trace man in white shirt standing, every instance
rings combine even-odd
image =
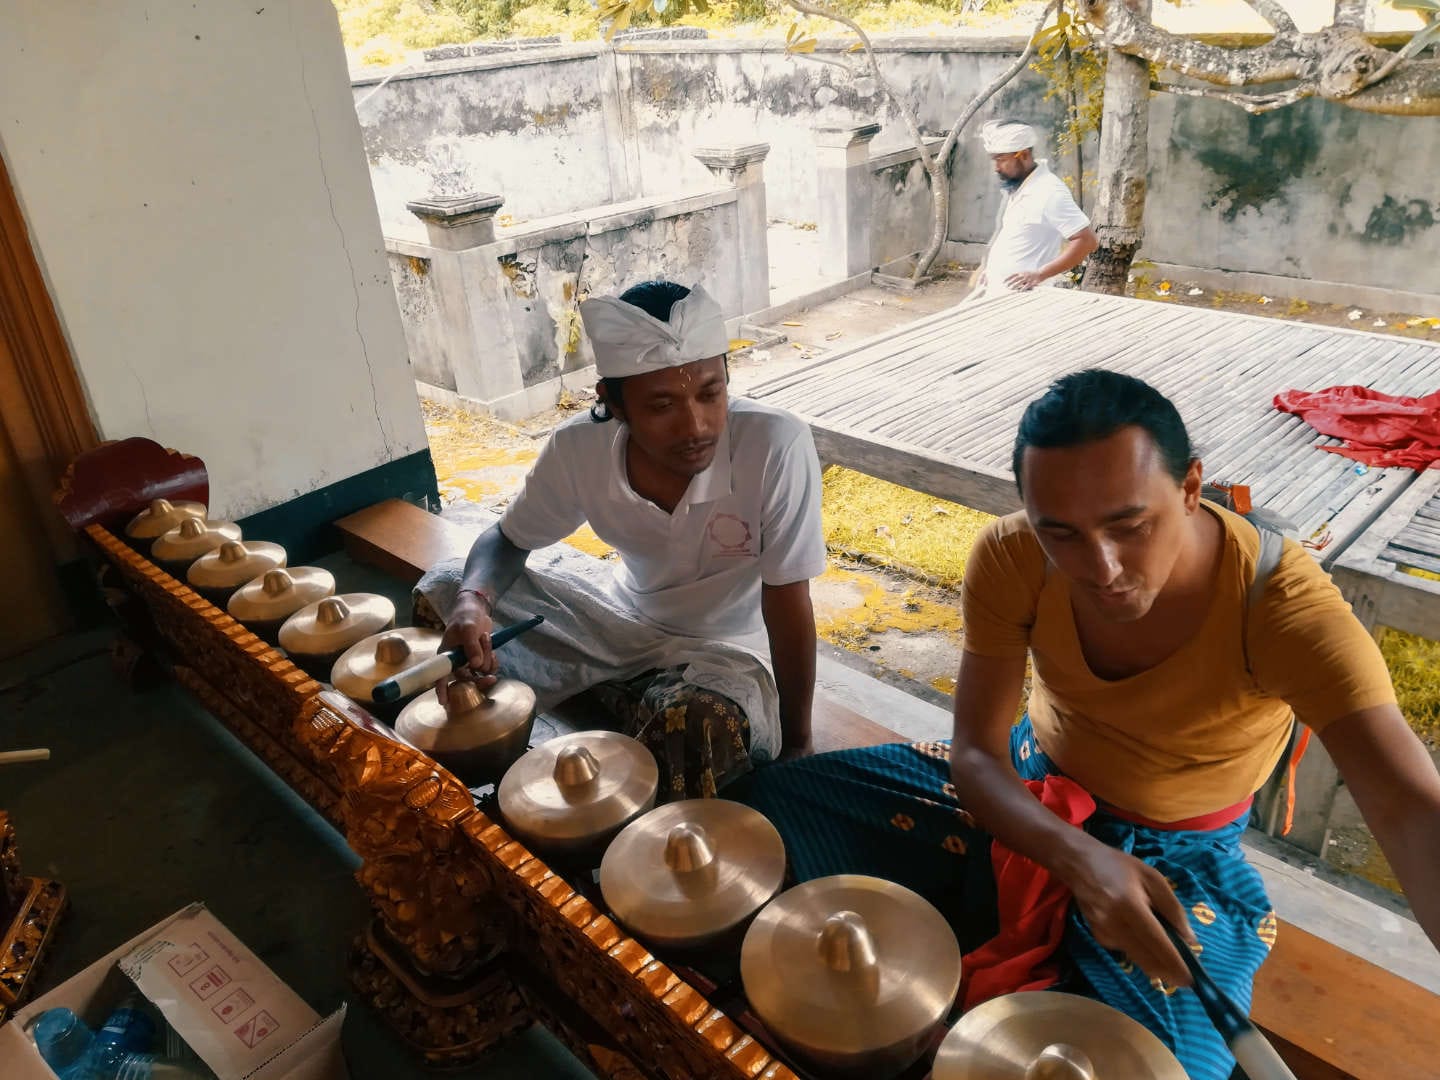
[[[445,625],[444,647],[464,647],[472,676],[489,683],[498,667],[488,637],[495,623],[543,613],[547,622],[504,649],[505,672],[533,685],[541,710],[588,689],[609,716],[603,719],[641,740],[654,752],[661,769],[660,798],[708,797],[759,762],[808,753],[817,645],[808,581],[825,570],[819,465],[809,427],[791,414],[750,401],[728,399],[726,357],[729,346],[722,311],[704,289],[653,280],[613,297],[586,300],[579,309],[601,375],[596,408],[559,426],[498,524],[477,537],[461,573],[438,566],[417,586],[417,613],[428,607]],[[585,523],[620,555],[608,582],[574,569],[574,557],[547,550]]]
[[[1033,158],[1037,138],[1033,127],[1013,121],[995,120],[982,127],[982,143],[1006,192],[995,233],[989,246],[976,285],[967,302],[1011,291],[1027,291],[1075,267],[1099,245],[1089,220],[1076,203],[1068,188],[1049,168],[1047,162]]]

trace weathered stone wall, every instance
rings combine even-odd
[[[631,198],[633,193],[612,187],[609,165],[615,133],[607,132],[603,88],[594,48],[577,47],[531,54],[465,61],[417,74],[400,74],[381,86],[378,79],[358,80],[353,88],[382,225],[386,236],[424,241],[424,226],[404,208],[406,202],[432,193],[490,192],[506,196],[505,213],[518,223]]]
[[[1145,254],[1156,261],[1311,279],[1351,282],[1413,292],[1440,294],[1440,122],[1365,114],[1312,100],[1269,114],[1250,116],[1222,103],[1160,95],[1152,102],[1150,192],[1147,208]]]
[[[611,293],[654,274],[705,285],[729,317],[738,318],[742,312],[742,281],[736,269],[742,260],[742,200],[749,196],[743,188],[715,185],[708,190],[672,200],[643,200],[534,222],[481,245],[452,251],[399,238],[386,239],[391,269],[416,379],[509,418],[519,418],[552,406],[565,377],[593,366],[593,353],[581,330],[577,304],[588,295]]]
[[[815,128],[880,123],[870,151],[877,159],[908,144],[903,127],[872,82],[786,54],[777,42],[636,43],[614,50],[599,45],[570,46],[542,56],[458,63],[442,74],[397,78],[360,109],[387,235],[416,235],[400,204],[420,194],[426,148],[453,145],[473,188],[499,191],[515,219],[692,188],[706,177],[692,150],[716,138],[767,141],[766,188],[770,216],[798,222],[817,222]],[[1440,293],[1435,253],[1440,213],[1440,125],[1428,120],[1371,116],[1317,101],[1256,118],[1221,103],[1156,95],[1151,120],[1151,187],[1143,255],[1160,263],[1357,284],[1424,294]],[[881,64],[933,133],[948,125],[974,93],[1014,58],[1017,42],[896,39],[881,44]],[[895,166],[877,174],[873,202],[875,263],[903,255],[928,233],[928,191],[920,169]],[[949,241],[983,243],[990,237],[1001,193],[973,132],[961,143],[952,171]],[[998,95],[974,122],[1005,114],[1034,123],[1051,136],[1046,152],[1059,176],[1094,182],[1094,145],[1060,155],[1052,143],[1066,110],[1039,76],[1026,72]],[[371,79],[355,87],[357,101],[376,89]],[[389,131],[403,116],[404,134]]]

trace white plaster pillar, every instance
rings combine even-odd
[[[737,273],[740,286],[741,316],[751,315],[770,306],[768,242],[768,219],[763,171],[763,163],[770,149],[767,143],[709,145],[696,150],[695,155],[718,180],[736,188],[739,225],[739,255]]]
[[[439,356],[434,363],[450,370],[458,395],[486,404],[523,390],[522,366],[504,295],[506,284],[496,262],[495,252],[485,247],[494,243],[495,216],[505,200],[498,194],[469,192],[456,195],[432,195],[406,203],[407,208],[424,222],[429,242],[428,260],[442,326],[438,339]]]
[[[432,195],[406,203],[406,208],[424,222],[430,245],[445,251],[460,251],[494,241],[494,219],[505,199],[500,195],[478,192],[470,192],[458,195]]]
[[[874,179],[870,164],[870,143],[881,128],[876,122],[861,125],[817,128],[815,132],[817,170],[819,269],[822,276],[848,278],[873,270],[872,228]]]

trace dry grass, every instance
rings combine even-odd
[[[992,517],[974,510],[875,479],[840,467],[831,467],[824,475],[824,522],[827,545],[833,551],[898,569],[941,587],[958,588],[974,540]]]
[[[874,577],[832,564],[822,577],[825,583],[846,585],[856,599],[853,603],[817,610],[817,632],[822,639],[841,646],[857,650],[863,647],[871,635],[893,630],[905,633],[937,633],[946,635],[958,643],[961,635],[961,620],[957,597],[953,599],[939,590],[906,589],[902,593],[888,588]]]

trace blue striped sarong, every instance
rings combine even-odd
[[[793,876],[799,881],[841,873],[862,873],[898,882],[925,897],[946,916],[966,954],[994,936],[999,926],[989,838],[964,810],[950,781],[947,742],[886,745],[819,755],[761,769],[724,791],[725,797],[747,803],[768,816],[784,838]],[[1240,845],[1246,818],[1214,830],[1166,830],[1129,823],[1101,809],[1084,826],[1093,836],[1150,864],[1165,876],[1190,915],[1205,967],[1237,1005],[1249,1011],[1254,976],[1275,941],[1276,921],[1258,872],[1245,861]],[[1229,1080],[1235,1062],[1193,993],[1156,985],[1124,957],[1099,946],[1078,910],[1072,907],[1062,950],[1062,989],[1097,998],[1141,1022],[1173,1051],[1192,1080]],[[1038,746],[1027,717],[1012,730],[1012,761],[1022,779],[1040,780],[1060,772]]]

